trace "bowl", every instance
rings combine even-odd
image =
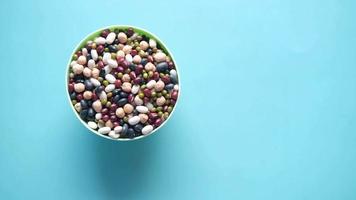
[[[89,130],[99,136],[108,139],[118,141],[130,141],[140,139],[152,135],[165,125],[169,120],[173,114],[180,98],[179,97],[181,92],[180,87],[180,76],[178,68],[177,63],[172,54],[165,44],[154,34],[144,29],[137,27],[129,25],[113,25],[111,26],[103,27],[89,34],[81,41],[79,43],[75,48],[72,53],[69,59],[66,70],[65,77],[66,90],[68,101],[72,110],[79,121]],[[178,94],[174,105],[171,111],[168,116],[161,124],[156,127],[148,134],[144,134],[130,138],[124,137],[126,138],[114,138],[106,134],[102,134],[98,132],[98,130],[91,128],[87,123],[87,122],[82,119],[77,111],[74,106],[71,99],[70,90],[68,86],[69,84],[70,78],[69,76],[71,72],[71,64],[73,60],[73,57],[75,54],[77,52],[87,45],[88,41],[92,41],[101,34],[102,31],[108,29],[111,31],[117,30],[117,29],[125,31],[129,29],[129,27],[133,29],[135,33],[137,33],[142,36],[143,35],[150,39],[154,39],[159,47],[166,55],[170,57],[171,60],[174,64],[174,68],[177,74],[177,84],[175,84],[175,88]]]

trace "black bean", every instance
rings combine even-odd
[[[88,111],[88,117],[94,117],[96,113],[95,112],[93,109],[94,108],[89,108]]]
[[[108,48],[110,52],[115,52],[116,54],[117,50],[116,46],[113,45],[109,45]]]
[[[123,91],[122,91],[119,93],[120,97],[125,98],[126,98],[130,95],[129,94]]]
[[[101,77],[105,79],[105,77],[106,73],[104,69],[101,69],[99,75]]]
[[[121,133],[119,134],[123,137],[126,137],[128,132],[128,124],[124,123],[126,124],[123,124]]]
[[[128,101],[128,99],[126,98],[121,98],[117,103],[118,106],[124,106]]]
[[[73,78],[76,83],[84,83],[84,75],[82,74],[78,74],[74,75],[74,78]]]
[[[170,83],[166,85],[165,88],[166,90],[170,91],[174,88],[174,84]]]
[[[136,65],[132,63],[129,65],[129,67],[131,71],[135,71],[136,69]]]
[[[170,79],[173,84],[177,84],[178,82],[177,76],[173,75],[170,75]]]
[[[91,101],[93,100],[87,100],[88,107],[91,107],[93,102]]]
[[[162,63],[158,63],[156,66],[156,70],[159,72],[164,72],[168,70],[168,66],[167,62],[161,62]]]
[[[88,108],[88,104],[87,104],[86,100],[82,100],[80,101],[81,109],[87,109]]]
[[[125,31],[127,36],[130,37],[134,34],[134,32],[133,27],[132,29],[131,27],[126,30],[128,31]]]
[[[76,98],[76,93],[74,92],[73,91],[70,95],[71,100],[75,100]]]
[[[85,89],[88,90],[93,90],[94,88],[94,86],[89,79],[87,79],[84,81]]]
[[[84,121],[85,119],[86,118],[88,114],[88,110],[86,109],[82,109],[80,112],[80,116]]]
[[[115,89],[112,91],[112,95],[115,96],[119,94],[121,90],[119,89]]]
[[[100,86],[96,87],[94,91],[98,97],[100,95],[103,90],[104,92],[105,87],[103,86]]]
[[[134,138],[135,136],[135,132],[133,128],[129,128],[127,132],[128,137],[130,138]]]
[[[135,125],[134,128],[135,131],[140,133],[142,131],[143,127],[143,125],[139,123],[140,124]]]
[[[123,119],[120,119],[119,122],[119,123],[122,127],[125,123]]]
[[[119,95],[116,95],[114,96],[112,101],[117,104],[118,102],[121,98]]]
[[[148,62],[149,61],[145,58],[144,57],[141,61],[141,63],[144,67]]]

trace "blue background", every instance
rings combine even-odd
[[[0,2],[1,39],[0,56],[1,61],[0,86],[1,95],[0,104],[0,199],[240,199],[307,200],[356,199],[356,48],[355,1],[339,0],[291,1],[281,0],[217,1],[187,0],[171,2],[162,0],[146,1],[13,1]],[[66,97],[64,80],[67,62],[73,49],[81,39],[94,30],[111,24],[130,24],[147,29],[160,37],[172,51],[179,66],[182,89],[181,98],[175,113],[165,127],[153,136],[135,142],[114,142],[99,137],[89,132],[76,118],[69,105]]]

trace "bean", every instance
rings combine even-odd
[[[88,110],[86,109],[81,109],[80,113],[80,117],[84,120],[85,120],[88,114]]]
[[[87,61],[86,57],[82,55],[81,57],[80,55],[77,61],[77,63],[81,65],[85,65]]]
[[[133,116],[135,117],[131,117],[128,121],[130,125],[135,125],[140,122],[140,117],[138,116]]]
[[[147,113],[148,112],[148,108],[145,106],[136,106],[136,110],[141,113]]]
[[[145,125],[147,126],[143,127],[142,132],[142,134],[146,135],[152,132],[153,128],[153,126],[151,125]]]
[[[127,136],[128,126],[128,124],[124,123],[126,124],[123,124],[122,128],[121,135],[125,137]]]
[[[101,134],[108,134],[111,130],[111,128],[109,127],[101,127],[103,128],[99,128],[98,132]]]
[[[115,83],[116,79],[112,74],[106,74],[105,76],[106,80],[110,82],[111,83]]]
[[[116,126],[114,129],[115,133],[117,133],[117,134],[121,132],[123,128],[121,127],[123,126]]]
[[[154,88],[156,84],[156,81],[154,80],[150,80],[146,85],[147,88],[150,89]]]
[[[74,85],[74,91],[78,93],[80,93],[84,91],[85,89],[85,85],[82,83],[77,83],[75,84]]]
[[[118,134],[114,131],[110,131],[108,135],[112,138],[115,139],[119,138],[120,136],[120,134]]]
[[[135,137],[135,132],[133,128],[129,128],[127,134],[130,139],[131,137],[131,139]]]
[[[108,59],[107,62],[109,66],[113,68],[117,68],[118,66],[118,65],[117,61],[112,59]]]
[[[139,133],[141,133],[142,129],[143,129],[143,125],[141,124],[137,124],[134,126],[134,130]]]
[[[165,85],[163,81],[161,80],[160,80],[156,83],[155,88],[155,90],[158,91],[158,92],[163,90]]]
[[[123,118],[125,116],[125,112],[124,112],[123,108],[119,107],[121,108],[117,108],[116,112],[116,116],[120,118]]]
[[[118,38],[119,42],[123,44],[127,42],[127,35],[125,33],[121,32],[118,34]]]
[[[90,91],[94,89],[94,87],[93,83],[89,80],[88,79],[84,81],[85,89],[85,90],[89,90]]]
[[[106,38],[106,43],[108,44],[112,44],[114,41],[116,37],[116,34],[113,32],[112,32],[108,34]]]
[[[104,37],[98,37],[95,39],[95,43],[99,44],[103,44],[101,45],[105,44],[106,40]]]
[[[93,108],[96,112],[100,112],[102,109],[102,105],[100,101],[98,100],[94,101],[94,103],[92,105]]]
[[[140,47],[143,51],[148,50],[146,49],[150,46],[149,45],[146,41],[141,41],[139,45],[140,45]]]
[[[82,111],[81,110],[81,104],[80,103],[76,103],[74,106],[75,110],[78,112]]]
[[[81,74],[82,73],[84,69],[83,65],[78,64],[74,64],[72,68],[72,71],[76,74]]]
[[[115,89],[115,85],[114,84],[110,84],[105,87],[105,92],[110,92],[114,90]]]
[[[118,106],[124,106],[128,101],[128,99],[126,98],[121,98],[117,103]]]
[[[96,61],[98,58],[98,54],[96,50],[97,49],[92,49],[91,52],[91,56],[94,61]]]
[[[154,58],[157,63],[161,62],[166,61],[166,54],[162,52],[159,52],[155,54],[154,57]]]
[[[134,109],[132,105],[130,104],[125,104],[123,108],[125,113],[129,114],[132,113],[133,109]]]
[[[164,72],[168,69],[168,65],[167,62],[160,62],[162,63],[158,63],[156,66],[156,70],[159,72]]]
[[[156,48],[157,44],[155,40],[153,39],[149,39],[149,46],[152,48]]]
[[[95,130],[96,128],[97,130],[97,126],[98,127],[96,123],[92,121],[90,121],[89,120],[88,125],[90,128]]]
[[[171,84],[167,84],[165,87],[165,90],[169,91],[173,90],[174,86],[174,84],[170,83]]]
[[[122,90],[126,92],[131,92],[131,83],[127,82],[124,82],[122,85]]]

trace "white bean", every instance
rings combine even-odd
[[[153,126],[151,125],[146,125],[142,130],[142,134],[146,135],[147,134],[151,133],[153,129]]]
[[[109,127],[103,127],[101,128],[97,131],[101,134],[108,134],[111,130],[111,128]]]

